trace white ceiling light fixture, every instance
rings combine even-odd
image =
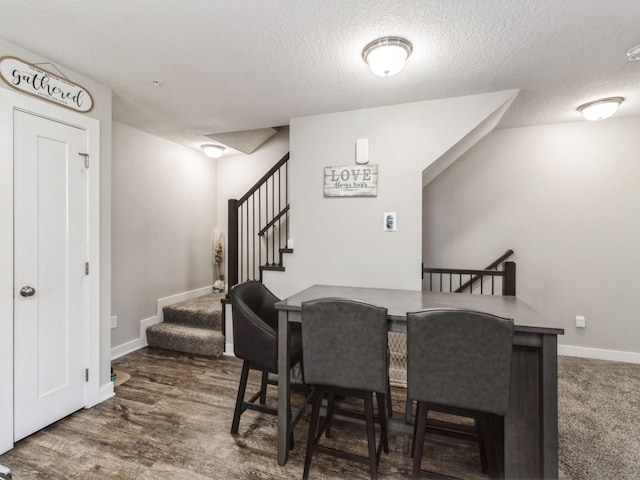
[[[624,97],[611,97],[607,98],[586,103],[578,107],[577,110],[582,114],[586,120],[595,121],[603,120],[612,116],[615,114],[620,104],[624,101]]]
[[[406,39],[399,37],[385,37],[374,40],[363,49],[362,57],[375,75],[386,77],[394,75],[402,69],[406,61],[412,52],[412,44]]]
[[[640,45],[639,45],[632,48],[627,52],[628,60],[631,62],[640,61]]]
[[[205,144],[201,146],[206,156],[212,158],[220,158],[222,155],[225,149],[225,147],[220,145],[210,144]]]

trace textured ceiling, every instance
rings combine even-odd
[[[77,71],[113,89],[114,120],[194,148],[210,140],[204,135],[286,125],[292,117],[511,89],[522,90],[498,127],[521,126],[581,120],[575,108],[586,101],[607,96],[624,96],[619,115],[640,115],[640,62],[628,62],[626,52],[640,42],[640,0],[179,0],[0,0],[0,37],[47,58],[59,66]],[[390,35],[403,36],[412,42],[414,50],[404,70],[392,78],[381,78],[372,74],[360,56],[364,46],[375,38]],[[153,79],[162,82],[158,88],[152,86]]]

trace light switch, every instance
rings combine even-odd
[[[383,230],[387,232],[392,232],[397,231],[397,212],[384,212],[383,217]]]

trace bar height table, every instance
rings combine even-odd
[[[290,379],[288,365],[288,347],[291,323],[301,323],[301,302],[324,297],[333,297],[355,299],[388,308],[389,331],[406,332],[406,313],[432,308],[453,308],[470,309],[514,319],[514,330],[510,401],[509,409],[504,422],[504,470],[506,478],[558,478],[558,418],[557,395],[557,335],[564,335],[564,330],[554,326],[518,297],[352,287],[324,285],[314,285],[277,303],[279,336],[278,381],[278,464],[286,464],[289,448],[289,441],[292,422],[288,417],[290,401]],[[396,431],[407,431],[403,421],[401,425],[396,425]],[[393,419],[390,425],[390,430],[400,421]]]

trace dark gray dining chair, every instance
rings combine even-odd
[[[308,478],[314,451],[369,465],[371,478],[375,480],[382,449],[388,454],[387,421],[385,403],[388,389],[387,322],[387,309],[354,300],[335,298],[323,298],[302,303],[302,332],[305,381],[312,387],[312,412],[304,467],[303,480]],[[364,417],[368,443],[368,457],[339,450],[319,444],[323,433],[330,437],[330,424],[337,413],[358,418]],[[334,406],[334,396],[361,398],[364,403],[364,415]],[[326,394],[328,398],[326,417],[320,422],[321,403]],[[376,420],[380,427],[380,442],[376,447],[375,430]],[[373,393],[377,398],[377,413],[373,407]]]
[[[248,281],[232,287],[230,291],[232,310],[234,353],[236,357],[242,359],[243,362],[231,432],[237,434],[241,415],[248,409],[270,414],[277,415],[277,410],[266,406],[267,385],[277,385],[277,381],[269,379],[268,374],[277,374],[278,348],[278,314],[274,305],[280,300],[259,281]],[[290,369],[302,360],[302,342],[300,328],[292,328],[290,336]],[[250,369],[262,372],[261,389],[246,401],[245,394]],[[293,449],[293,433],[290,443]]]
[[[504,474],[503,464],[504,420],[509,404],[513,331],[513,321],[485,313],[467,310],[443,309],[407,313],[408,402],[417,401],[417,410],[413,440],[413,478],[419,478],[426,431],[437,432],[437,428],[432,430],[427,423],[428,411],[435,411],[474,419],[479,443],[483,471],[487,470],[489,478],[501,478]]]

